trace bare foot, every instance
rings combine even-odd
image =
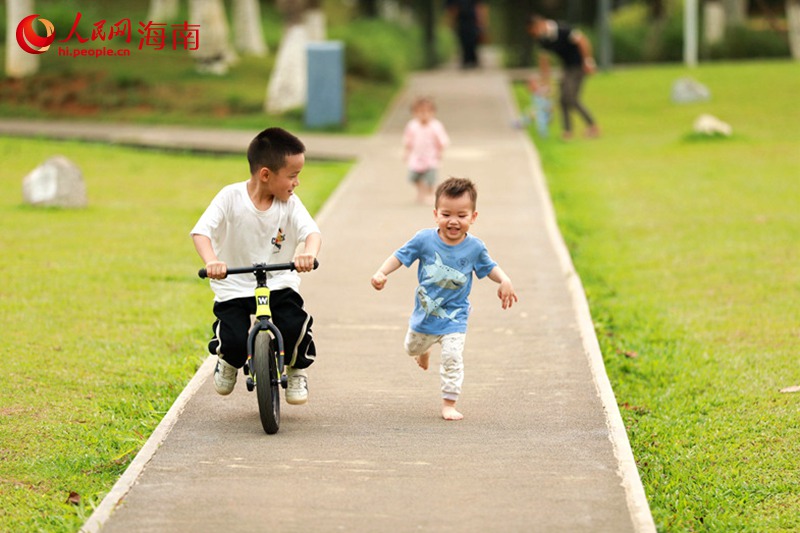
[[[455,421],[463,419],[463,414],[456,410],[455,406],[455,402],[451,400],[444,400],[442,410],[442,418],[446,420],[450,420]]]
[[[430,351],[428,351],[423,354],[415,357],[415,359],[420,368],[427,370],[429,366]]]

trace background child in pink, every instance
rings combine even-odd
[[[432,99],[422,97],[415,100],[411,108],[413,117],[406,125],[403,136],[403,143],[405,151],[404,157],[409,169],[408,179],[417,186],[417,202],[429,204],[432,200],[437,176],[437,170],[443,150],[449,143],[449,138],[442,123],[435,118],[435,106]]]

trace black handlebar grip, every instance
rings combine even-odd
[[[236,272],[236,270],[241,270],[245,272],[250,272],[254,271],[254,268],[247,267],[243,267],[240,269],[230,269],[228,273],[243,273],[241,272]],[[208,277],[206,268],[201,268],[198,272],[198,276],[202,279],[206,279]],[[277,265],[278,269],[282,268],[286,269],[289,265],[293,271],[296,269],[293,262],[288,264]],[[317,269],[319,267],[319,263],[316,258],[314,261],[313,269]],[[276,270],[274,268],[267,270]]]

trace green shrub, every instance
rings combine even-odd
[[[681,61],[683,56],[683,9],[681,5],[673,5],[665,19],[656,21],[650,19],[647,5],[641,2],[635,2],[618,8],[612,15],[612,36],[614,63],[669,62]],[[784,58],[789,56],[789,46],[786,36],[775,31],[755,29],[748,27],[733,27],[728,29],[722,42],[705,48],[705,59],[717,59]]]
[[[674,9],[667,18],[659,21],[651,22],[648,27],[647,34],[646,50],[644,60],[650,62],[681,61],[683,57],[683,9]]]
[[[787,37],[772,30],[757,30],[742,26],[736,26],[728,29],[723,40],[719,43],[708,47],[708,54],[710,59],[731,59],[788,57],[790,53]]]
[[[422,56],[421,47],[421,37],[417,28],[405,28],[377,19],[357,19],[348,25],[330,30],[330,38],[344,41],[346,67],[348,74],[362,78],[383,82],[398,83],[402,81],[407,71],[420,66]]]
[[[436,33],[437,42],[436,40],[438,59],[440,62],[444,62],[456,56],[458,51],[458,47],[454,33],[451,28],[443,25],[440,25]]]
[[[645,42],[648,30],[647,20],[648,14],[646,5],[642,3],[632,3],[617,9],[612,15],[611,26],[614,61],[619,63],[643,62],[643,43]]]
[[[625,63],[679,61],[682,57],[683,43],[682,10],[678,7],[672,9],[665,19],[655,21],[650,19],[648,6],[640,1],[618,8],[612,15],[612,38],[614,59],[615,63]]]

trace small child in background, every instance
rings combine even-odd
[[[541,137],[546,138],[549,132],[549,125],[552,119],[552,104],[550,99],[551,93],[549,85],[536,76],[532,76],[528,82],[528,88],[531,104],[530,113],[535,121],[538,133]]]
[[[403,136],[404,157],[409,170],[408,179],[417,186],[417,202],[425,204],[430,204],[433,198],[434,187],[437,179],[437,170],[444,148],[449,145],[449,138],[443,124],[435,118],[436,109],[432,99],[421,97],[415,100],[411,107],[413,117],[406,125]]]

